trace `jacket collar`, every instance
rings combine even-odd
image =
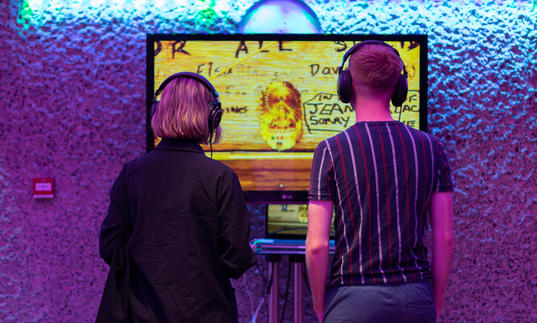
[[[158,150],[169,150],[186,151],[199,153],[204,154],[204,152],[200,145],[196,141],[187,139],[173,138],[163,138],[160,142],[155,149]]]

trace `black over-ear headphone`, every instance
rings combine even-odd
[[[152,112],[155,113],[159,102],[156,98],[172,80],[176,78],[183,77],[190,78],[196,80],[202,84],[210,91],[212,95],[214,100],[210,104],[209,109],[209,113],[208,122],[210,134],[212,137],[213,132],[217,129],[220,123],[222,116],[223,111],[219,99],[219,95],[214,87],[206,78],[199,74],[191,72],[181,72],[172,75],[165,79],[156,91],[153,99]]]
[[[352,96],[352,77],[350,72],[348,69],[344,70],[344,64],[349,57],[360,48],[366,45],[379,45],[391,48],[396,54],[400,58],[398,51],[393,47],[382,41],[374,40],[366,40],[354,45],[344,55],[342,63],[338,71],[338,81],[337,88],[339,99],[345,103],[350,103]],[[391,99],[393,106],[400,107],[406,99],[408,91],[407,77],[408,75],[403,61],[401,60],[403,67],[403,74],[401,74],[395,86]]]

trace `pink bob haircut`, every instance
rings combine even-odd
[[[210,138],[209,123],[208,119],[209,117],[210,103],[214,101],[212,93],[200,82],[194,79],[187,77],[179,77],[174,79],[166,86],[162,92],[160,101],[152,118],[151,125],[155,135],[161,138],[177,138],[194,140],[200,144],[209,144]],[[221,135],[221,127],[219,126],[214,132],[212,138],[212,143],[217,143]]]
[[[350,60],[349,67],[352,77],[353,83],[359,86],[365,86],[377,92],[388,92],[393,90],[398,80],[403,68],[402,62],[393,49],[383,45],[370,44],[364,46],[351,55]]]

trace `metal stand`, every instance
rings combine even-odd
[[[267,260],[269,263],[269,276],[271,280],[268,308],[269,313],[268,314],[268,323],[278,323],[279,303],[279,290],[278,279],[279,281],[278,272],[278,265],[281,260],[281,256],[272,254],[267,256]]]
[[[304,305],[304,281],[303,277],[304,259],[304,255],[290,255],[289,259],[293,264],[293,269],[294,297],[294,323],[303,323]]]
[[[304,317],[304,287],[305,285],[303,276],[305,260],[305,241],[296,241],[272,239],[255,239],[250,243],[256,254],[266,255],[269,264],[270,290],[268,305],[269,309],[268,318],[268,323],[278,323],[279,305],[278,265],[281,260],[281,256],[285,255],[289,256],[289,261],[293,264],[294,310],[294,323],[303,323]],[[334,240],[330,240],[329,250],[329,254],[333,254],[335,250]]]

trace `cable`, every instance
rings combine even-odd
[[[251,323],[255,323],[260,309],[264,302],[264,296],[260,301],[258,306],[255,312],[255,313],[252,318]]]
[[[266,306],[266,310],[268,314],[269,312],[269,305],[267,301],[267,295],[271,294],[270,293],[270,290],[271,288],[274,275],[274,272],[270,272],[270,276],[268,280],[268,283],[266,287],[264,285],[264,292],[263,299]],[[263,277],[264,279],[264,274]]]
[[[291,262],[292,261],[288,260],[288,275],[286,285],[286,290],[284,296],[284,302],[279,322],[282,323],[285,315],[286,308],[288,301],[289,289],[291,273]]]
[[[209,146],[210,144],[210,156],[211,160],[213,156],[212,143],[212,137],[213,133],[214,132],[210,131]]]
[[[259,312],[264,303],[267,307],[267,313],[268,311],[268,304],[266,301],[266,297],[270,291],[270,287],[272,280],[272,275],[271,275],[269,287],[267,289],[267,279],[265,278],[265,274],[263,268],[258,261],[257,263],[256,261],[256,267],[259,274],[261,274],[263,285],[263,289],[264,293],[261,298],[259,304],[255,310],[255,314],[252,316],[251,323],[255,323]]]
[[[267,288],[266,286],[265,292],[265,296],[270,293],[270,290],[272,285],[274,273],[272,272],[269,278]]]

